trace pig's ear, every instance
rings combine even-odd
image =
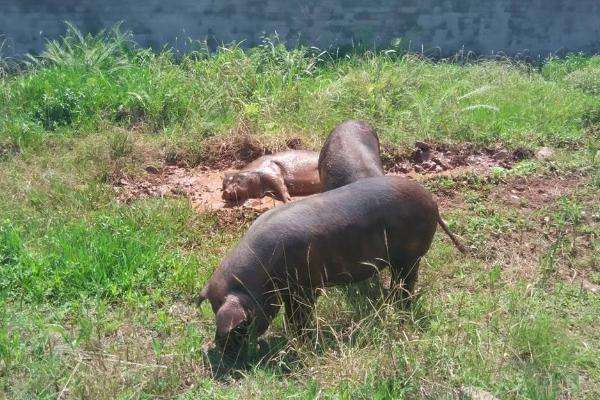
[[[249,316],[242,304],[243,299],[242,299],[237,295],[229,295],[224,303],[219,309],[216,315],[217,336],[221,337],[225,337],[234,329],[249,318]]]

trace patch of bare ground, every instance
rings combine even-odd
[[[528,176],[520,176],[512,179],[505,184],[498,186],[490,192],[489,201],[514,207],[525,210],[536,210],[553,203],[560,197],[572,192],[577,188],[586,184],[589,180],[583,175],[574,173],[565,175],[556,173],[551,175],[527,177]]]
[[[486,174],[493,167],[501,167],[509,169],[517,162],[533,156],[533,151],[523,148],[510,150],[499,144],[491,147],[483,147],[470,143],[464,143],[456,145],[449,145],[436,143],[416,142],[412,150],[402,150],[389,146],[384,146],[382,153],[382,159],[386,172],[394,174],[400,173],[414,176],[419,175],[453,175],[467,172],[481,173]]]
[[[289,132],[283,133],[275,137],[270,137],[268,141],[261,140],[254,134],[254,130],[251,123],[241,118],[227,135],[206,140],[203,147],[204,147],[200,160],[200,164],[216,170],[238,169],[261,156],[279,151],[294,149],[299,150],[308,148],[302,140]],[[178,159],[166,160],[172,163],[177,163]]]
[[[209,143],[204,164],[191,169],[176,160],[166,160],[176,165],[166,165],[160,168],[150,165],[145,166],[145,174],[127,175],[120,171],[113,173],[112,181],[119,200],[128,203],[136,199],[151,197],[184,197],[188,199],[193,208],[201,212],[212,210],[227,210],[233,207],[221,200],[221,188],[224,172],[230,169],[238,169],[256,158],[273,152],[247,134],[226,139],[220,139]],[[527,150],[519,150],[509,151],[500,146],[493,148],[482,149],[470,144],[452,147],[417,142],[413,151],[406,157],[398,150],[385,150],[382,157],[388,174],[401,174],[414,179],[421,180],[440,175],[453,176],[468,173],[487,174],[494,165],[510,168],[515,161],[531,156],[531,152]],[[266,196],[262,199],[251,199],[238,206],[261,212],[266,211],[282,202]],[[286,139],[284,147],[295,149],[300,149],[304,147],[300,139]]]
[[[189,200],[191,206],[199,212],[214,211],[227,211],[236,208],[244,208],[259,211],[265,211],[282,202],[270,197],[259,199],[251,199],[240,205],[231,205],[221,199],[221,189],[224,170],[210,169],[204,166],[189,168],[178,166],[166,166],[160,169],[153,167],[146,167],[147,174],[138,176],[130,176],[123,174],[117,174],[112,176],[113,186],[119,200],[126,203],[142,198],[161,197],[183,197]]]
[[[573,173],[568,175],[554,174],[549,176],[517,177],[494,188],[487,197],[486,202],[491,209],[515,211],[521,221],[506,229],[492,232],[485,246],[477,252],[477,256],[502,267],[507,272],[507,276],[519,277],[533,282],[547,275],[555,274],[568,282],[578,284],[584,289],[594,293],[600,293],[600,287],[592,282],[591,274],[597,271],[594,242],[598,240],[596,233],[600,220],[593,210],[596,198],[577,191],[589,184],[590,176]],[[582,208],[572,212],[578,213],[566,219],[562,214],[561,206],[570,205],[576,198]],[[565,198],[563,205],[559,201],[561,197]],[[582,229],[585,224],[589,229]]]

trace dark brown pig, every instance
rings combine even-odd
[[[320,153],[318,163],[319,174],[324,191],[331,190],[351,183],[363,178],[385,175],[380,157],[380,146],[378,137],[373,127],[367,121],[349,120],[339,125],[331,132]]]
[[[296,150],[291,150],[261,157],[249,164],[240,171],[232,173],[225,173],[222,190],[223,199],[230,202],[241,202],[251,198],[261,198],[268,194],[274,194],[285,203],[289,201],[291,196],[305,196],[320,192],[321,186],[317,167],[318,159],[318,154],[312,151]]]
[[[368,178],[340,188],[272,209],[258,218],[238,244],[220,264],[201,292],[201,300],[208,299],[216,316],[216,342],[226,350],[237,349],[252,333],[258,336],[264,333],[283,302],[287,320],[296,331],[302,330],[309,319],[319,288],[347,284],[364,280],[376,274],[380,268],[390,266],[393,287],[401,287],[408,295],[412,294],[417,277],[419,259],[428,251],[438,222],[462,252],[462,247],[440,218],[437,205],[431,195],[418,183],[401,177],[390,176]]]

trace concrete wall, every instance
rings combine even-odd
[[[600,0],[310,0],[78,0],[0,0],[0,34],[7,39],[5,53],[20,54],[40,51],[46,38],[55,38],[65,32],[64,20],[69,20],[85,31],[95,31],[112,26],[117,21],[124,21],[124,27],[133,31],[138,44],[159,47],[166,43],[185,49],[185,38],[209,39],[213,44],[243,39],[249,45],[257,43],[263,33],[276,33],[293,45],[300,36],[307,43],[324,48],[331,46],[345,46],[359,42],[371,46],[376,43],[383,46],[396,38],[401,38],[414,49],[440,49],[436,52],[446,55],[464,49],[483,54],[502,52],[513,54],[524,52],[531,56],[544,55],[560,51],[584,51],[596,53],[600,51]]]

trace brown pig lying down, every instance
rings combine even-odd
[[[320,192],[321,186],[317,167],[318,161],[318,153],[304,150],[291,150],[263,156],[250,163],[238,172],[226,173],[223,180],[222,193],[223,199],[229,202],[242,202],[250,198],[261,198],[269,194],[273,194],[285,203],[289,202],[292,196],[305,196]]]
[[[330,134],[322,148],[319,156],[318,165],[320,179],[323,186],[323,191],[331,190],[351,183],[363,178],[385,175],[380,156],[380,146],[378,137],[374,129],[368,122],[359,120],[348,120],[338,125]]]
[[[377,273],[377,269],[390,265],[393,285],[402,284],[407,293],[412,293],[416,282],[419,259],[428,251],[438,223],[462,251],[461,245],[440,218],[437,205],[432,196],[420,184],[401,177],[389,176],[367,178],[343,187],[272,209],[259,217],[238,244],[221,263],[201,292],[201,300],[208,299],[216,316],[216,343],[225,350],[239,349],[251,333],[257,336],[263,334],[283,303],[288,322],[296,332],[305,327],[310,318],[318,288],[347,284],[367,279]]]

